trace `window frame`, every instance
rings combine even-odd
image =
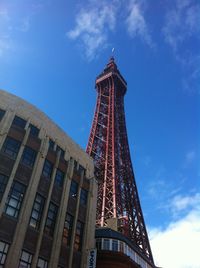
[[[22,250],[21,256],[19,262],[19,268],[21,267],[21,264],[23,268],[31,268],[32,261],[33,255],[30,253],[24,250]],[[26,257],[28,257],[26,261],[25,257],[23,260],[22,258],[24,253],[25,256],[25,254],[29,255]]]
[[[39,230],[42,217],[45,203],[45,198],[41,195],[38,193],[36,193],[35,199],[33,205],[31,214],[29,222],[29,226],[37,230]],[[40,201],[38,200],[40,197]],[[35,216],[36,215],[38,216]]]
[[[12,122],[12,128],[13,126],[16,127],[23,129],[25,129],[25,128],[27,121],[19,116],[15,115],[15,116]]]
[[[35,126],[34,125],[30,123],[29,125],[30,131],[30,135],[33,137],[38,138],[40,130],[40,129]]]
[[[69,194],[70,197],[77,198],[78,193],[78,189],[79,185],[77,181],[76,183],[76,181],[72,179],[71,182]]]
[[[65,173],[59,169],[58,170],[57,168],[56,173],[54,181],[54,184],[57,186],[62,187],[64,182]]]
[[[0,267],[3,267],[4,263],[5,264],[9,248],[10,245],[7,243],[3,241],[0,241]]]
[[[16,159],[19,152],[21,146],[21,142],[15,139],[8,136],[7,136],[3,144],[1,151],[8,156],[13,159]]]
[[[83,188],[81,188],[80,200],[80,204],[86,206],[87,205],[88,195],[88,190],[87,190]]]
[[[74,241],[74,250],[79,251],[83,250],[82,249],[83,242],[84,228],[84,223],[78,220],[76,224],[75,240]]]
[[[5,204],[5,208],[4,210],[5,214],[11,217],[18,218],[23,201],[26,191],[26,186],[19,182],[14,180],[11,186],[7,199]],[[21,188],[22,191],[18,190]],[[10,212],[13,211],[13,213]]]
[[[1,173],[0,174],[0,201],[1,201],[6,187],[8,182],[9,177]]]
[[[40,257],[39,256],[37,264],[37,268],[48,268],[48,261]],[[42,266],[39,266],[39,262],[43,262]]]
[[[72,232],[74,221],[74,216],[70,215],[72,214],[66,213],[64,226],[63,230],[63,234],[62,241],[64,245],[69,246],[71,241]]]
[[[43,164],[42,176],[48,179],[50,179],[52,175],[53,171],[53,165],[49,160],[45,159],[44,166]]]
[[[28,146],[25,146],[25,147],[22,154],[20,162],[21,163],[24,165],[32,168],[34,166],[37,155],[37,152],[35,150]]]
[[[50,202],[47,215],[46,219],[45,228],[45,233],[50,236],[53,237],[53,235],[56,223],[58,211],[58,206],[52,202]]]

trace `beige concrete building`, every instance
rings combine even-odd
[[[0,90],[0,267],[12,268],[21,267],[60,268],[64,267],[71,268],[87,267],[87,258],[89,250],[95,247],[95,240],[94,242],[96,207],[97,184],[94,178],[94,169],[93,162],[89,156],[76,144],[55,124],[43,113],[33,106],[15,96]]]

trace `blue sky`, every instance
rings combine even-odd
[[[200,2],[196,0],[164,0],[160,1],[134,0],[88,0],[82,1],[62,0],[58,1],[52,0],[0,0],[0,88],[15,94],[35,105],[49,116],[71,136],[82,148],[86,147],[96,101],[96,93],[94,87],[95,78],[102,70],[109,59],[113,46],[117,65],[128,84],[128,90],[125,99],[125,108],[129,141],[135,174],[146,224],[150,233],[151,243],[156,263],[160,266],[174,268],[200,268],[200,262],[196,245],[200,244],[200,209],[199,133],[200,61]]]

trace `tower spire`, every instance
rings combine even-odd
[[[95,174],[98,181],[98,196],[96,222],[97,226],[107,226],[109,219],[117,219],[117,229],[129,238],[132,242],[153,265],[153,259],[144,220],[141,207],[133,169],[131,159],[126,128],[124,105],[124,98],[127,88],[127,84],[125,80],[118,69],[113,57],[112,56],[103,71],[96,79],[97,100],[95,112],[91,130],[86,151],[94,159],[95,167]]]

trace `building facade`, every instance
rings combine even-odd
[[[0,90],[0,267],[12,268],[21,267],[36,267],[45,268],[68,267],[78,268],[87,266],[87,256],[90,249],[94,248],[95,244],[94,240],[96,207],[97,185],[94,175],[93,160],[82,150],[56,125],[44,114],[36,108],[19,98]]]

